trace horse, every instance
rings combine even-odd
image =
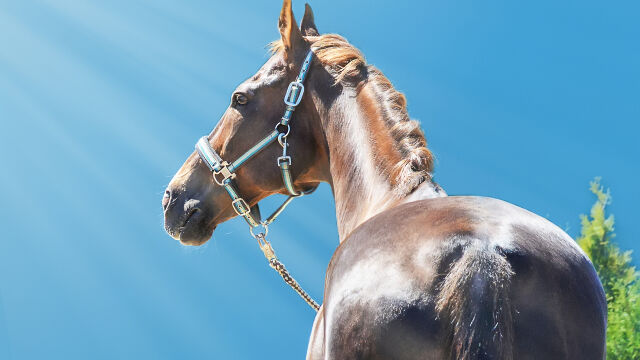
[[[298,28],[289,0],[284,0],[278,23],[280,38],[271,44],[271,56],[261,68],[233,92],[230,105],[211,133],[203,141],[218,160],[207,163],[197,151],[190,155],[169,184],[162,201],[166,231],[184,245],[200,245],[208,241],[217,225],[239,215],[249,217],[261,199],[273,194],[302,193],[324,182],[330,185],[335,199],[339,244],[326,271],[324,299],[312,326],[306,358],[312,359],[605,359],[606,307],[605,293],[589,258],[564,231],[542,217],[499,199],[473,196],[449,196],[433,179],[433,158],[419,124],[408,116],[405,98],[377,68],[367,64],[362,53],[340,35],[319,33],[309,4]],[[240,158],[245,150],[258,143],[268,133],[278,137],[283,147],[264,145],[231,174],[228,163],[220,169],[222,158]],[[300,79],[295,77],[303,66],[309,67],[303,94],[291,96],[298,110],[284,129],[281,114],[294,108],[281,100]],[[287,157],[289,184],[285,185],[273,160]],[[223,185],[232,180],[243,201],[231,200]]]

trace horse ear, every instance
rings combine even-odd
[[[301,31],[305,36],[318,36],[319,32],[315,24],[313,11],[307,2],[305,5],[305,12],[302,20],[300,25]]]
[[[298,28],[292,10],[291,0],[284,0],[282,9],[280,14],[278,26],[280,31],[283,44],[287,53],[292,53],[296,47],[304,44],[304,40],[301,32]]]

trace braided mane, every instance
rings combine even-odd
[[[433,157],[431,152],[427,147],[426,140],[418,122],[409,118],[406,106],[406,99],[376,67],[367,64],[363,54],[340,35],[334,34],[325,34],[317,36],[305,36],[314,52],[315,57],[322,63],[333,76],[336,82],[346,86],[351,86],[359,84],[364,81],[372,85],[380,102],[385,123],[392,137],[395,141],[395,147],[401,155],[401,160],[394,166],[389,175],[391,181],[396,187],[396,192],[402,195],[409,193],[422,182],[427,179],[431,180],[431,173],[433,169]],[[281,40],[276,40],[270,44],[270,52],[275,53],[285,50]]]

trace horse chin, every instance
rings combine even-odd
[[[179,236],[179,240],[182,245],[191,246],[198,246],[202,245],[208,241],[212,236],[215,226],[213,228],[207,231],[201,231],[196,233],[190,232],[184,232]]]
[[[186,239],[182,238],[179,240],[182,245],[189,246],[198,246],[202,245],[207,242],[210,238],[211,237],[205,237],[201,238],[190,238]]]
[[[179,240],[181,244],[191,246],[199,246],[207,242],[211,238],[214,231],[216,227],[216,224],[207,224],[203,216],[202,218],[198,219],[199,221],[190,222],[183,228],[178,237],[177,240]]]

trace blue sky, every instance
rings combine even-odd
[[[0,1],[0,185],[3,191],[0,222],[4,231],[0,247],[0,359],[103,359],[302,358],[314,314],[268,267],[240,219],[219,226],[214,239],[201,248],[184,248],[164,234],[160,202],[165,186],[193,148],[194,141],[211,130],[223,112],[236,85],[255,72],[266,59],[265,44],[278,37],[276,25],[281,2],[257,0],[239,2],[118,0],[112,1]],[[319,31],[340,33],[349,39],[407,95],[411,116],[420,120],[437,159],[436,178],[449,193],[491,196],[506,200],[545,216],[575,237],[579,231],[578,214],[587,212],[594,199],[588,192],[588,181],[598,175],[613,192],[618,238],[623,247],[639,252],[637,219],[639,194],[640,46],[637,1],[514,1],[329,1],[312,2]],[[312,196],[294,203],[269,233],[282,261],[315,298],[321,299],[325,267],[338,243],[331,191],[325,184]],[[294,1],[294,10],[300,20],[305,3]]]

